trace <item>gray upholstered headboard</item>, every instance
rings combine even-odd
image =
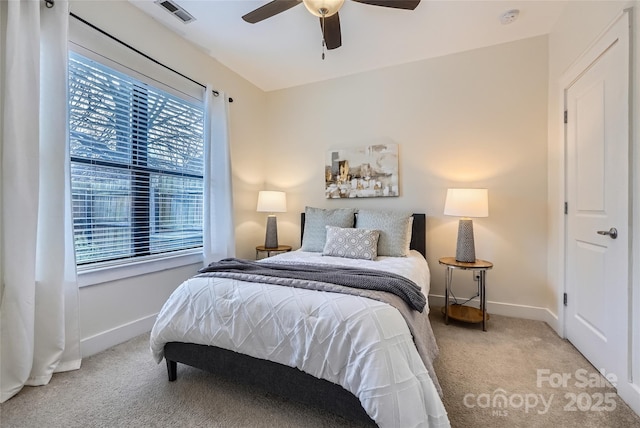
[[[412,234],[411,239],[410,248],[415,250],[419,252],[426,258],[426,215],[422,213],[414,213],[413,216],[413,221]],[[301,214],[301,243],[304,234],[305,214],[303,211]]]

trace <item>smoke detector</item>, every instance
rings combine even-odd
[[[154,3],[158,5],[174,16],[182,22],[186,24],[191,22],[195,20],[195,17],[193,16],[183,8],[171,0],[155,0]]]
[[[520,11],[517,9],[512,9],[505,12],[500,16],[500,20],[501,24],[505,25],[509,24],[513,22],[518,18]]]

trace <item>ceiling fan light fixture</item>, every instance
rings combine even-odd
[[[309,12],[318,17],[328,17],[333,15],[338,12],[344,3],[344,0],[302,0],[305,6]]]

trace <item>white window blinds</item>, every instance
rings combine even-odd
[[[201,247],[203,240],[203,137],[204,115],[202,105],[185,100],[74,52],[69,53],[69,122],[74,230],[77,264],[82,265],[100,262],[114,262]]]

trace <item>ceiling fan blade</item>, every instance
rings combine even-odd
[[[326,48],[329,50],[335,49],[341,46],[341,33],[340,22],[338,13],[335,13],[334,15],[324,18],[324,27],[323,24],[323,18],[319,18],[320,20],[321,29],[324,29],[324,33],[323,35],[325,42]]]
[[[274,0],[242,16],[242,19],[249,23],[256,23],[276,15],[289,9],[303,2],[301,0]]]
[[[409,10],[413,10],[417,7],[421,0],[353,0],[353,1],[365,4],[393,8],[404,9]]]

